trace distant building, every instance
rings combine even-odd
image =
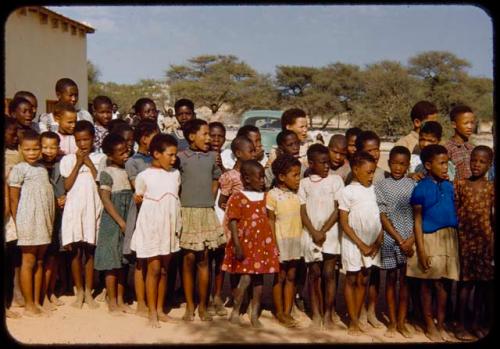
[[[59,78],[66,77],[73,79],[79,86],[79,106],[87,110],[88,96],[87,60],[87,46],[86,35],[95,31],[92,27],[61,15],[41,6],[30,6],[17,9],[10,14],[5,24],[5,108],[17,90],[26,90],[32,92],[38,99],[38,113],[50,112],[56,101],[55,84]]]

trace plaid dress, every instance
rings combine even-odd
[[[454,139],[450,139],[444,146],[447,148],[448,154],[456,169],[456,179],[468,179],[472,174],[470,167],[470,159],[471,155],[474,145],[468,142],[460,143],[456,142]]]

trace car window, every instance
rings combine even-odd
[[[244,124],[247,125],[253,125],[260,128],[279,128],[281,127],[280,123],[280,119],[259,116],[257,117],[252,117],[245,120]]]

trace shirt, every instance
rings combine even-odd
[[[413,130],[410,133],[405,136],[404,136],[397,141],[394,146],[403,146],[410,150],[410,153],[413,153],[416,148],[418,148],[419,135],[420,134]]]
[[[470,159],[471,155],[474,145],[468,142],[460,143],[456,142],[452,137],[444,146],[445,146],[448,152],[450,159],[454,164],[456,169],[456,178],[461,179],[468,179],[472,174],[470,167]]]

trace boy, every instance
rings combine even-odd
[[[331,173],[339,175],[343,180],[345,182],[350,171],[349,161],[347,161],[348,149],[346,138],[345,136],[340,134],[336,134],[331,137],[328,145],[330,164],[330,171]]]
[[[245,125],[238,130],[236,137],[241,136],[245,136],[253,142],[255,148],[256,154],[256,160],[260,162],[264,166],[269,161],[264,151],[261,140],[261,135],[259,130],[257,126],[251,125]],[[221,158],[224,169],[232,169],[236,163],[236,159],[230,148],[228,148],[221,152]]]
[[[104,138],[108,133],[108,128],[109,124],[112,119],[112,102],[110,98],[106,96],[98,96],[94,98],[92,106],[93,106],[93,113],[95,130],[94,145],[94,150],[99,152],[103,151],[101,149],[102,142]]]
[[[278,133],[276,138],[276,142],[278,146],[277,153],[282,154],[288,154],[293,156],[299,158],[300,142],[295,132],[289,130],[285,130]],[[270,166],[265,169],[265,182],[266,188],[270,189],[273,183],[275,177],[274,176],[271,166]],[[301,179],[304,175],[305,166],[301,166]]]
[[[173,130],[172,135],[178,142],[178,152],[182,151],[189,148],[189,144],[185,138],[182,130],[186,122],[196,118],[194,103],[191,100],[182,98],[176,101],[174,105],[175,117],[179,124],[178,128]]]
[[[356,141],[357,137],[362,131],[359,127],[348,128],[345,134],[347,145],[347,155],[348,161],[353,156],[356,151]]]
[[[77,120],[77,114],[76,110],[73,105],[63,102],[59,102],[54,106],[53,116],[56,123],[52,125],[57,125],[55,132],[60,138],[60,151],[63,155],[72,154],[76,154],[77,149],[78,149],[73,135],[75,127]]]
[[[419,132],[422,125],[425,121],[436,121],[438,116],[437,113],[438,111],[436,107],[433,103],[424,100],[416,103],[413,107],[411,111],[410,115],[413,125],[413,130],[407,135],[399,139],[395,144],[395,146],[404,146],[410,150],[410,153],[418,154],[419,152],[418,146]]]
[[[470,167],[470,158],[474,145],[469,142],[469,139],[474,129],[476,119],[471,108],[465,105],[460,105],[453,108],[450,112],[450,118],[452,126],[455,129],[454,134],[444,146],[446,147],[449,156],[456,168],[456,179],[467,179],[472,175]]]
[[[32,107],[32,113],[33,117],[32,121],[38,124],[39,120],[39,115],[37,115],[37,110],[38,104],[37,99],[35,95],[29,91],[19,91],[15,93],[14,98],[19,97],[21,97],[26,99],[31,103]]]

